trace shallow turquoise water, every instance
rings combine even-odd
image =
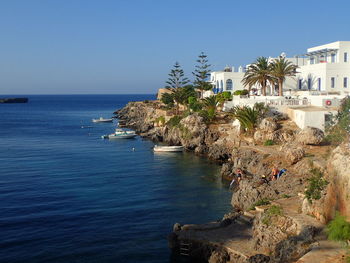
[[[84,96],[29,96],[30,100],[29,104],[0,104],[0,161],[1,165],[0,182],[1,209],[0,220],[0,262],[170,262],[170,254],[166,238],[175,222],[186,223],[200,223],[219,219],[230,207],[230,193],[217,177],[219,167],[190,153],[156,154],[151,151],[154,143],[140,139],[107,141],[100,139],[100,135],[113,132],[115,124],[92,124],[90,119],[101,116],[109,117],[114,110],[123,106],[130,100],[152,99],[151,95],[86,95]],[[88,125],[93,127],[81,129],[81,125]]]

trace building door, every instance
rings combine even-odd
[[[308,90],[311,90],[311,78],[308,78],[308,83],[307,81],[308,85],[306,86],[308,86]]]

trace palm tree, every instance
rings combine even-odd
[[[292,77],[296,75],[298,66],[289,61],[287,61],[284,57],[280,57],[280,58],[274,60],[271,65],[271,75],[277,79],[279,90],[279,96],[283,96],[283,84],[285,80],[288,76]]]
[[[219,103],[217,99],[217,96],[214,95],[214,96],[207,97],[203,99],[203,104],[209,118],[209,120],[213,120],[215,118],[216,112],[217,107]]]
[[[250,92],[251,87],[255,85],[256,84],[260,84],[261,86],[263,96],[266,96],[266,87],[268,82],[273,83],[273,77],[271,74],[271,65],[266,57],[259,57],[254,63],[249,66],[246,72],[242,81],[244,86],[248,86]]]
[[[256,103],[253,107],[245,106],[241,107],[239,106],[235,106],[231,111],[232,116],[240,122],[241,126],[243,129],[248,131],[249,132],[253,132],[260,121],[265,115],[269,110],[269,107],[266,106],[262,103]]]

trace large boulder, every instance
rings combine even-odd
[[[324,137],[324,132],[321,130],[317,128],[311,127],[307,127],[299,132],[297,135],[297,140],[300,144],[307,145],[318,145],[323,141]]]
[[[180,121],[180,125],[178,129],[180,130],[181,136],[181,144],[187,148],[192,150],[199,146],[204,144],[205,137],[207,129],[207,125],[205,123],[203,118],[197,114],[196,113],[186,117]]]
[[[222,161],[227,161],[231,156],[231,150],[223,143],[216,143],[212,145],[211,145],[208,150],[208,156],[209,158],[214,160],[224,162]]]
[[[295,164],[301,160],[302,160],[305,154],[305,150],[302,147],[292,143],[288,143],[284,145],[283,145],[280,150],[284,155],[286,160],[291,164]]]
[[[276,121],[273,118],[269,117],[270,118],[264,118],[260,123],[258,128],[263,131],[270,132],[272,132],[278,129],[278,125]]]

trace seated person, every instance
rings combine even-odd
[[[280,170],[277,176],[277,179],[281,177],[287,170],[288,169],[283,169],[281,170]]]
[[[272,173],[271,174],[272,176],[271,180],[276,180],[279,173],[279,170],[275,167],[272,168]]]

